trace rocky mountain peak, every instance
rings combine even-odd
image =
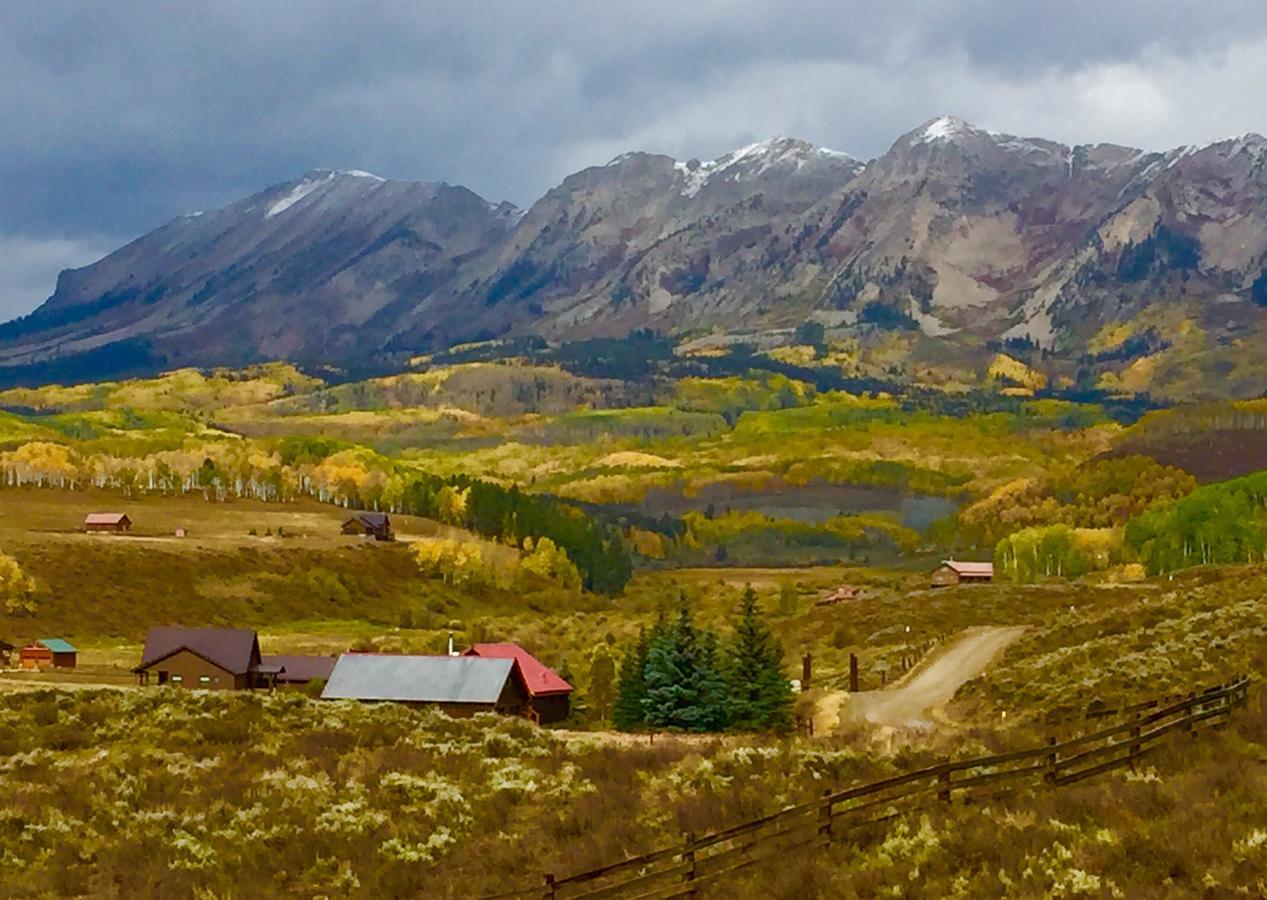
[[[1153,321],[1187,321],[1210,341],[1248,341],[1267,327],[1267,140],[1257,133],[1158,153],[1106,144],[1066,144],[991,132],[950,114],[929,119],[870,164],[793,137],[769,137],[703,162],[635,151],[569,176],[522,213],[511,204],[489,202],[461,186],[387,179],[359,170],[317,169],[216,210],[175,220],[92,265],[63,274],[51,300],[26,319],[0,327],[0,381],[70,379],[178,365],[220,365],[271,359],[344,363],[386,354],[396,358],[466,340],[530,333],[560,340],[625,334],[634,329],[791,329],[811,318],[866,336],[876,329],[916,333],[971,354],[990,341],[1022,337],[1062,353],[1087,353],[1117,327],[1147,329]],[[1160,339],[1125,346],[1159,347]]]
[[[691,197],[695,196],[707,185],[715,181],[751,181],[769,174],[795,174],[806,168],[830,169],[843,173],[854,173],[862,168],[862,163],[847,153],[817,146],[804,140],[788,137],[774,137],[763,141],[751,143],[710,161],[691,160],[675,163],[675,167],[682,177],[681,195]]]
[[[977,128],[961,118],[951,115],[942,115],[931,119],[904,137],[908,143],[929,144],[954,143],[969,137],[985,135],[989,133]]]

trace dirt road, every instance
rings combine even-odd
[[[962,685],[984,671],[995,657],[1025,630],[1021,627],[986,627],[967,630],[956,642],[926,665],[915,670],[909,677],[886,690],[858,693],[838,701],[838,720],[865,721],[886,726],[924,728],[932,724],[927,714],[945,705]]]

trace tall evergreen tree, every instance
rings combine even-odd
[[[782,674],[783,648],[762,617],[756,592],[750,586],[745,589],[740,602],[734,636],[728,648],[725,668],[728,692],[730,726],[746,731],[785,730],[792,726],[793,697],[789,680]]]
[[[644,706],[647,690],[645,675],[649,650],[650,638],[645,629],[641,629],[637,643],[626,654],[621,664],[618,681],[616,698],[612,711],[613,724],[620,730],[634,730],[646,724]]]
[[[727,724],[726,683],[719,669],[718,644],[715,632],[695,629],[689,605],[680,608],[677,620],[650,643],[645,668],[645,698],[643,702],[646,724],[658,728],[701,732],[722,730]]]

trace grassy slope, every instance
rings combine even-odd
[[[135,644],[151,624],[229,625],[330,635],[331,649],[345,648],[350,640],[391,630],[406,612],[442,631],[460,610],[469,610],[474,598],[440,583],[419,578],[407,542],[413,537],[451,531],[427,520],[401,516],[393,520],[402,540],[394,544],[378,544],[340,535],[343,510],[311,502],[271,505],[248,501],[209,503],[198,497],[158,498],[124,501],[112,493],[7,489],[0,496],[0,547],[14,556],[40,583],[38,611],[34,617],[0,619],[0,628],[21,640],[57,633],[86,644]],[[127,512],[136,523],[131,535],[84,535],[75,530],[86,512],[105,509]],[[490,614],[522,601],[492,590],[479,599]],[[177,527],[188,528],[188,538],[171,536]],[[274,536],[280,527],[287,537]]]

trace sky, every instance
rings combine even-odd
[[[1267,129],[1267,5],[1258,0],[928,0],[924,2],[857,0],[697,0],[687,3],[652,0],[462,0],[302,0],[199,0],[5,0],[0,22],[0,320],[27,313],[52,293],[60,269],[84,265],[176,216],[226,203],[315,168],[365,169],[387,177],[463,184],[490,200],[527,205],[568,174],[634,148],[705,160],[755,140],[787,134],[867,159],[882,155],[900,135],[937,115],[954,113],[983,128],[1074,143],[1114,142],[1155,150]]]

